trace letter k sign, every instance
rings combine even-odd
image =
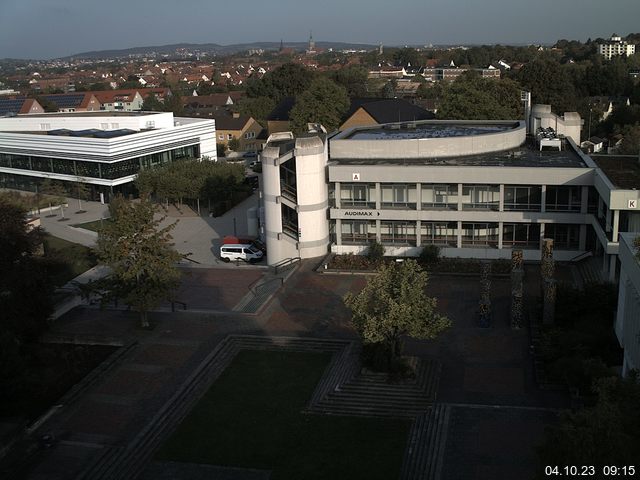
[[[631,209],[636,209],[638,201],[636,200],[628,200],[628,208]]]

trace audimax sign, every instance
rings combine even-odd
[[[356,210],[352,211],[345,211],[343,216],[364,217],[369,217],[380,216],[380,212],[374,211],[369,211]]]

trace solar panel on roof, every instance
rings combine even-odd
[[[60,108],[77,108],[82,102],[84,98],[84,94],[80,93],[81,94],[71,94],[49,95],[45,95],[41,97],[54,103]]]
[[[20,99],[0,99],[0,115],[5,115],[9,113],[18,113],[21,109],[26,99],[22,98]]]

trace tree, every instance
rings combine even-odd
[[[238,151],[239,147],[240,147],[240,143],[238,139],[234,137],[230,140],[229,140],[227,145],[230,150],[234,151]]]
[[[238,104],[238,111],[241,115],[253,117],[258,122],[266,125],[265,121],[275,106],[275,102],[271,98],[265,97],[252,98],[246,97],[240,100]]]
[[[29,229],[26,222],[26,211],[3,195],[0,199],[0,283],[0,403],[13,400],[24,384],[27,361],[22,345],[34,340],[46,329],[46,322],[53,310],[53,286],[44,263],[35,255],[42,240],[42,234],[39,228]]]
[[[444,87],[438,112],[438,118],[447,119],[486,120],[501,120],[522,118],[523,113],[520,98],[520,87],[511,79],[484,79],[474,72],[466,72],[449,85]]]
[[[427,273],[413,260],[407,260],[401,263],[382,264],[378,269],[376,275],[369,280],[361,292],[357,294],[348,293],[344,298],[345,305],[352,310],[352,319],[354,326],[366,344],[383,344],[390,363],[401,354],[402,348],[401,340],[404,335],[420,339],[433,339],[452,324],[449,319],[436,312],[437,300],[426,295]]]
[[[343,116],[349,107],[350,102],[345,89],[326,78],[318,78],[313,81],[305,92],[297,98],[296,102],[290,113],[293,129],[298,133],[306,131],[307,123],[317,123],[321,124],[329,131],[336,130],[339,126]]]
[[[364,67],[357,65],[353,65],[337,70],[332,74],[332,80],[345,88],[349,97],[364,97],[368,94],[367,89],[368,71]]]
[[[176,264],[183,256],[172,248],[170,231],[175,227],[175,223],[162,228],[158,227],[163,219],[154,219],[155,207],[150,201],[144,199],[138,203],[118,200],[111,209],[112,217],[110,222],[105,222],[99,231],[97,250],[100,261],[111,269],[112,274],[89,285],[90,290],[100,296],[103,303],[120,298],[140,314],[141,327],[149,327],[148,312],[162,301],[171,299],[173,293],[178,286],[181,274]]]
[[[640,402],[640,385],[637,380],[637,376],[632,375],[628,380],[613,377],[600,379],[595,382],[594,390],[597,395],[596,405],[573,412],[563,413],[559,424],[548,427],[545,432],[545,441],[538,451],[540,463],[544,465],[595,465],[598,472],[604,465],[632,465],[640,456],[640,417],[637,406]],[[537,478],[544,478],[542,468]]]
[[[635,124],[633,125],[626,125],[622,128],[621,132],[623,135],[623,140],[619,150],[619,154],[636,155],[640,154],[640,124]]]
[[[52,311],[52,300],[53,288],[43,264],[39,262],[36,253],[42,242],[42,233],[39,228],[33,229],[28,228],[26,220],[26,211],[4,198],[0,197],[0,266],[0,331],[10,332],[18,343],[33,339],[45,328],[47,319]]]
[[[529,90],[532,94],[533,103],[550,104],[555,112],[575,111],[577,102],[576,91],[566,68],[561,65],[555,60],[547,59],[536,59],[526,64],[516,75],[515,78],[524,88]]]
[[[414,67],[418,65],[420,60],[419,53],[413,48],[405,47],[394,52],[393,57],[395,65],[401,66],[405,67],[410,65]]]
[[[156,94],[150,93],[145,98],[141,107],[142,111],[163,111],[163,104],[157,99]]]
[[[247,95],[252,98],[261,97],[269,97],[276,103],[280,101],[283,97],[296,96],[308,89],[315,76],[315,73],[298,64],[290,63],[286,63],[281,66],[266,74],[260,79],[252,76],[247,83]]]

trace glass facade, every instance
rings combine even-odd
[[[579,236],[580,226],[572,224],[545,224],[545,232],[544,234],[545,238],[550,238],[554,240],[554,248],[560,250],[578,250],[579,246]]]
[[[541,186],[517,186],[505,185],[504,190],[504,211],[541,211]]]
[[[401,245],[405,245],[416,246],[416,223],[407,221],[382,221],[380,224],[381,242],[384,244]]]
[[[342,220],[341,225],[341,239],[343,244],[363,245],[368,244],[372,241],[376,240],[376,221],[356,221]]]
[[[421,224],[421,242],[424,246],[429,244],[456,247],[457,245],[457,222],[423,222]]]
[[[416,209],[416,184],[381,184],[381,208],[387,208]]]
[[[375,208],[376,204],[376,195],[375,184],[357,183],[343,183],[340,188],[340,203],[342,208]]]
[[[581,206],[581,186],[548,186],[546,192],[546,211],[561,211],[580,212]]]
[[[500,196],[500,189],[499,185],[463,185],[463,192],[462,205],[464,209],[499,210]]]
[[[504,248],[536,249],[540,248],[540,225],[538,224],[517,223],[513,224],[504,223],[503,226],[503,240],[502,244]]]
[[[462,247],[487,247],[498,248],[498,242],[499,232],[497,223],[462,223]]]
[[[421,203],[422,209],[448,209],[457,210],[458,192],[458,184],[421,184]]]
[[[112,180],[136,174],[140,169],[152,167],[184,158],[197,158],[201,155],[199,145],[179,148],[157,153],[114,162],[98,162],[64,159],[49,157],[16,155],[0,153],[0,167],[12,168],[47,173],[53,173],[77,176],[88,179],[97,178]]]

